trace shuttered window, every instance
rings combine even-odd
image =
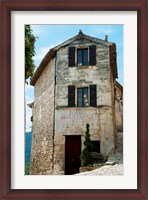
[[[75,47],[69,47],[69,67],[71,67],[75,66]]]
[[[86,48],[82,49],[78,49],[77,52],[77,59],[75,59],[75,47],[69,47],[69,67],[74,67],[76,65],[75,61],[76,61],[78,66],[88,66],[88,64],[91,65],[96,65],[96,47],[95,45],[91,45],[90,47],[89,45],[89,52],[88,54],[88,49]],[[88,56],[89,54],[89,58]]]
[[[75,107],[75,86],[68,86],[68,107]]]
[[[77,107],[87,107],[91,106],[92,107],[96,107],[97,105],[97,94],[96,85],[91,85],[88,87],[77,88]],[[76,103],[75,105],[75,86],[68,86],[68,107],[75,107]]]
[[[96,91],[97,93],[96,89],[96,85],[90,85],[90,106],[95,107],[96,107],[97,101],[97,97],[96,99],[97,96]]]
[[[89,47],[89,65],[96,65],[96,46],[94,45],[90,46]]]
[[[86,88],[78,88],[77,91],[77,107],[88,107],[89,105],[89,98],[88,91],[88,87],[84,87]]]

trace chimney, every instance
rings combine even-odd
[[[83,34],[82,30],[79,30],[79,34]]]
[[[108,42],[108,35],[105,35],[105,41]]]

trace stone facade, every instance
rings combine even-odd
[[[111,65],[111,55],[110,47],[116,45],[112,43],[87,36],[80,32],[78,35],[56,47],[55,46],[56,54],[49,59],[50,55],[50,51],[45,57],[39,68],[41,72],[38,71],[34,76],[32,83],[35,87],[35,96],[33,112],[33,134],[31,158],[31,174],[65,174],[65,144],[66,136],[72,135],[74,136],[78,135],[81,136],[81,152],[85,146],[83,145],[86,127],[89,122],[90,128],[91,141],[100,141],[100,152],[105,157],[112,156],[115,154],[115,150],[117,135],[117,129],[121,129],[122,119],[119,119],[119,116],[115,114],[118,109],[118,106],[115,102],[115,78],[116,69],[113,69]],[[69,47],[74,46],[76,52],[78,49],[89,48],[90,45],[96,45],[96,65],[77,66],[69,67]],[[78,88],[87,87],[90,92],[90,85],[96,84],[96,107],[77,107],[77,92]],[[75,106],[71,107],[68,106],[68,86],[72,85],[75,85]],[[77,51],[74,56],[77,64]]]
[[[38,79],[35,86],[35,98],[33,110],[33,116],[32,141],[31,158],[31,162],[30,171],[32,175],[37,174],[50,174],[52,173],[53,165],[53,143],[54,121],[54,99],[55,101],[54,94],[54,83],[55,69],[54,67],[55,59],[52,59],[51,61]]]

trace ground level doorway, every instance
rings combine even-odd
[[[77,136],[73,135],[71,136],[65,136],[65,175],[76,174],[74,173],[79,173],[79,169],[81,166],[81,161],[80,157],[81,153],[81,136]]]

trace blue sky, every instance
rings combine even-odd
[[[47,52],[49,51],[49,49],[57,45],[78,34],[79,30],[82,30],[84,34],[92,36],[100,39],[104,39],[106,34],[107,36],[108,34],[108,41],[116,43],[117,51],[117,59],[118,73],[118,77],[117,81],[121,84],[123,85],[123,25],[31,25],[31,27],[33,31],[34,36],[38,37],[35,44],[35,48],[36,54],[34,58],[33,57],[35,64],[36,68],[37,68]],[[33,102],[34,98],[34,90],[32,86],[28,85],[25,86],[26,98],[26,104]],[[26,106],[26,130],[27,132],[31,130],[31,125],[30,118],[32,114],[32,110]]]

